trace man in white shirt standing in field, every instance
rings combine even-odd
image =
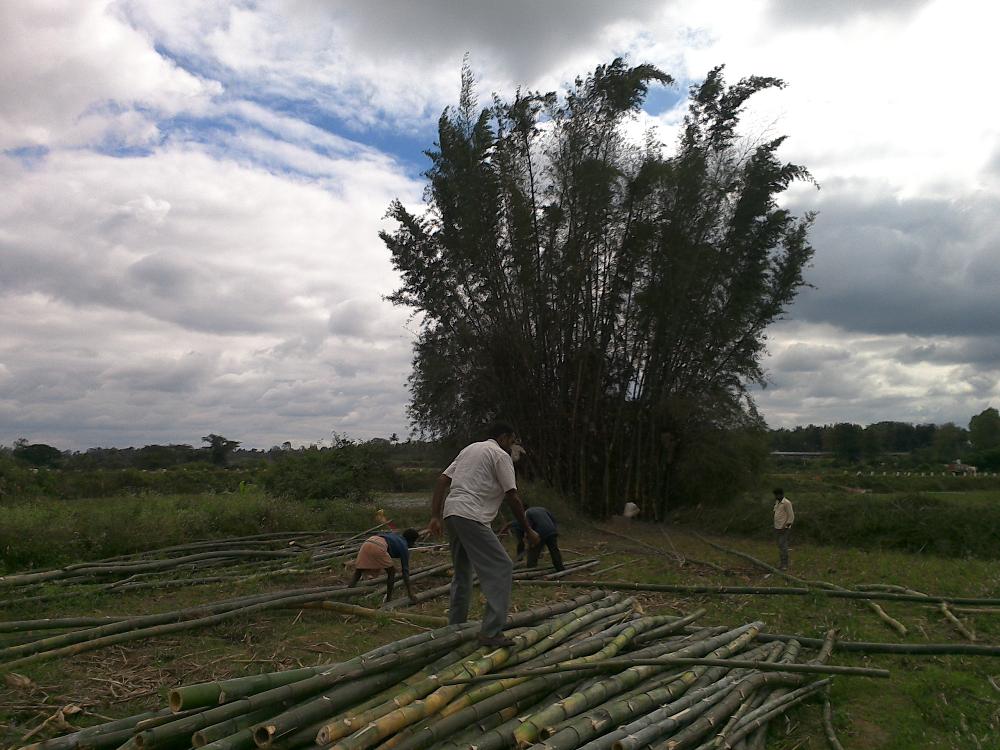
[[[512,646],[514,641],[503,636],[501,631],[506,624],[512,590],[512,561],[490,526],[503,502],[507,503],[523,529],[529,546],[537,546],[540,540],[528,521],[516,487],[515,474],[510,452],[515,436],[511,425],[498,422],[490,427],[488,440],[467,445],[437,480],[432,500],[432,516],[429,526],[430,534],[439,535],[443,524],[448,534],[454,570],[450,593],[449,624],[455,624],[467,621],[473,587],[473,574],[478,575],[480,586],[486,599],[486,607],[479,636],[481,645],[496,647]]]
[[[789,537],[794,519],[794,511],[791,503],[784,495],[783,489],[776,487],[773,491],[775,501],[773,511],[773,522],[779,553],[779,570],[787,570],[789,566]]]

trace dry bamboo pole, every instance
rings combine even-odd
[[[621,727],[610,734],[583,745],[579,750],[631,750],[647,746],[658,738],[675,730],[697,717],[728,696],[742,677],[734,676],[725,677],[716,682],[701,688],[691,691],[672,703],[667,704]]]
[[[949,643],[923,644],[864,642],[838,640],[836,648],[840,652],[850,652],[917,655],[957,655],[980,656],[1000,656],[1000,645]],[[823,640],[793,635],[768,633],[759,635],[757,639],[763,642],[798,640],[805,646],[812,648],[821,648]]]
[[[940,611],[947,621],[952,624],[955,629],[964,637],[971,642],[977,641],[975,634],[962,622],[954,614],[949,608],[947,604],[942,602],[939,606]]]
[[[247,606],[228,609],[213,615],[173,621],[158,625],[128,629],[123,628],[106,635],[93,636],[85,640],[79,637],[79,632],[68,634],[72,639],[65,637],[45,639],[51,647],[0,664],[0,669],[8,671],[35,662],[73,655],[115,644],[181,631],[205,627],[237,617],[270,609],[318,600],[333,593],[328,590],[320,593],[277,598]],[[93,629],[116,628],[120,625],[128,625],[131,621],[125,621]],[[64,638],[71,642],[64,646],[52,645]],[[30,645],[41,644],[40,640]],[[146,618],[136,618],[141,621]]]
[[[342,585],[298,590],[304,593],[286,591],[226,601],[155,615],[144,616],[44,639],[27,644],[0,649],[0,658],[25,654],[20,658],[6,661],[0,668],[9,670],[29,663],[75,654],[114,644],[172,632],[208,626],[231,618],[278,607],[292,606],[333,596],[352,597],[370,594],[380,584],[376,581],[367,585],[351,588]],[[446,566],[442,565],[425,569],[413,575],[411,579],[423,577]]]
[[[695,536],[710,546],[745,559],[763,568],[788,580],[819,588],[828,591],[834,591],[845,592],[849,590],[836,584],[818,580],[808,581],[791,575],[751,555],[724,546],[709,540],[695,532]],[[872,601],[866,601],[865,604],[889,627],[905,638],[908,629],[900,622],[891,616],[878,604]]]
[[[679,726],[720,700],[745,676],[746,670],[728,670],[721,668],[708,668],[696,667],[689,671],[701,672],[701,676],[696,679],[680,698],[639,716],[609,732],[593,739],[581,746],[578,750],[610,750],[617,742],[633,743],[637,746],[644,746],[647,742],[636,739],[641,731],[654,724],[661,724],[669,719]],[[650,740],[654,740],[663,733],[668,732],[667,728],[650,729]],[[771,649],[758,647],[745,653],[746,658],[756,653],[769,654]]]
[[[776,701],[764,704],[755,715],[749,715],[733,731],[732,737],[726,741],[721,746],[723,750],[734,750],[735,743],[760,727],[766,726],[769,721],[777,716],[786,712],[795,705],[803,701],[814,693],[823,689],[830,684],[830,679],[823,679],[794,690]],[[670,744],[676,741],[672,739],[655,750],[681,750],[686,745],[680,744]]]
[[[968,604],[978,606],[1000,606],[1000,598],[984,598],[930,595],[924,596],[886,592],[874,592],[834,589],[830,590],[799,587],[756,587],[732,586],[656,584],[638,583],[626,581],[608,581],[562,580],[556,581],[534,580],[522,580],[517,582],[525,585],[546,586],[587,587],[597,585],[610,590],[668,592],[674,593],[739,595],[752,594],[794,596],[811,596],[863,600],[898,601],[928,603]]]
[[[592,525],[593,528],[601,532],[613,535],[633,543],[647,548],[659,554],[663,553],[662,549],[638,539],[604,527]],[[720,573],[726,573],[725,569],[718,565],[709,561],[688,557],[686,560],[682,559],[678,560],[679,565],[683,565],[687,562],[691,562],[708,567]]]
[[[157,711],[151,711],[90,727],[58,737],[24,746],[19,750],[75,750],[83,744],[93,748],[116,747],[122,743],[127,737],[119,739],[119,734],[126,731],[130,737],[137,724],[145,720],[160,717],[172,718],[172,714],[168,708]],[[102,738],[110,738],[105,742]]]
[[[801,684],[802,678],[797,675],[779,672],[767,673],[757,672],[746,677],[722,700],[697,717],[683,728],[664,741],[651,745],[658,750],[678,750],[692,746],[714,728],[722,723],[739,707],[746,697],[762,686],[779,684]]]
[[[816,656],[807,663],[813,664],[825,664],[832,655],[837,636],[837,629],[829,629],[826,634]],[[763,748],[766,742],[767,728],[766,724],[748,734],[745,739],[748,746],[754,748]],[[756,708],[766,701],[778,698],[788,692],[788,688],[779,688],[761,696],[761,701],[753,707]],[[800,640],[792,640],[787,643],[786,656],[790,654],[792,659],[782,657],[783,662],[792,660],[796,657],[801,645]]]
[[[162,570],[201,560],[225,558],[288,558],[301,556],[299,552],[280,550],[224,550],[226,551],[198,553],[181,557],[128,564],[95,565],[68,569],[58,569],[33,573],[13,574],[0,577],[0,585],[13,587],[29,583],[79,577],[89,575],[99,575],[125,572],[130,573],[154,570]]]
[[[386,616],[385,612],[379,610],[346,603],[325,600],[327,601],[312,602],[302,606],[306,609],[321,609],[336,612],[340,614],[353,615],[373,619]],[[400,612],[393,615],[393,617],[419,624],[437,627],[442,627],[448,624],[447,618],[419,613]]]
[[[627,666],[616,675],[601,681],[590,688],[576,693],[559,702],[527,717],[513,735],[519,747],[525,747],[534,743],[541,731],[606,700],[617,693],[630,688],[657,671],[679,666],[677,659],[692,656],[701,657],[728,643],[742,638],[752,640],[759,631],[762,623],[751,623],[705,641],[685,647],[676,652],[679,656],[670,657],[672,664],[658,659],[629,660],[652,663]],[[609,660],[602,663],[584,665],[588,668],[603,666],[610,661],[624,662],[626,660]],[[654,653],[659,649],[667,650],[673,646],[668,644],[648,650]],[[549,667],[544,669],[562,669]]]
[[[823,691],[823,713],[822,711],[824,732],[831,750],[844,750],[836,734],[833,724],[832,705],[830,699],[830,691],[828,685]]]
[[[668,657],[659,658],[639,659],[622,658],[589,664],[543,667],[512,672],[501,672],[473,677],[452,679],[441,683],[443,685],[457,685],[472,684],[489,681],[558,673],[559,672],[608,671],[644,666],[720,666],[730,668],[745,668],[771,672],[790,672],[808,674],[830,674],[888,679],[891,675],[888,669],[854,667],[838,665],[796,664],[785,664],[781,665],[764,661],[746,661],[738,659],[715,659],[704,657]]]
[[[541,745],[548,750],[572,750],[580,745],[641,715],[647,714],[665,703],[670,703],[694,686],[709,670],[701,666],[688,669],[679,674],[670,674],[659,684],[639,689],[607,701],[584,714],[551,728],[542,728],[541,735],[546,741]],[[710,656],[724,659],[740,651],[753,640],[753,631],[751,630],[710,652]],[[714,682],[721,674],[708,681]]]
[[[45,618],[33,620],[11,621],[0,622],[0,633],[11,633],[32,630],[63,629],[106,624],[130,619],[126,616],[97,616],[95,617],[79,617]]]

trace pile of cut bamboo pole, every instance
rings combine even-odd
[[[506,632],[516,644],[509,648],[482,647],[477,640],[478,623],[445,626],[390,643],[345,662],[177,687],[169,691],[169,706],[30,745],[23,750],[171,750],[189,747],[220,750],[323,748],[327,750],[386,750],[535,748],[539,750],[599,750],[744,748],[764,737],[768,723],[805,699],[822,696],[832,674],[886,677],[884,670],[825,666],[834,644],[831,633],[813,659],[803,657],[800,643],[759,642],[763,623],[710,627],[691,625],[704,611],[682,617],[642,615],[634,600],[623,594],[591,591],[573,599],[512,614]]]

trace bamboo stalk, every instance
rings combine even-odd
[[[304,608],[315,609],[322,609],[348,615],[354,615],[374,619],[387,616],[384,611],[336,601],[324,600],[303,605]],[[448,625],[448,618],[418,613],[398,612],[392,617],[420,624],[441,627]]]
[[[773,718],[786,712],[795,705],[803,701],[814,693],[822,689],[829,684],[829,680],[820,680],[791,692],[777,701],[761,706],[762,713],[758,716],[750,717],[734,729],[732,737],[722,745],[723,750],[733,750],[735,743],[756,729],[763,726]],[[683,745],[672,745],[668,742],[662,750],[679,750]],[[768,709],[765,713],[764,709]]]
[[[948,620],[961,635],[971,642],[976,642],[976,635],[958,619],[949,608],[947,604],[941,603],[939,606],[940,611],[947,621]]]
[[[1000,645],[947,643],[924,644],[866,642],[837,640],[837,651],[846,652],[922,655],[958,655],[981,656],[1000,656]],[[761,642],[799,640],[804,647],[819,648],[824,644],[822,639],[811,638],[794,635],[766,633],[757,637]]]
[[[863,600],[902,601],[908,602],[962,604],[989,606],[1000,606],[1000,598],[984,598],[928,595],[924,596],[909,594],[886,592],[874,592],[833,589],[829,590],[800,587],[760,587],[693,585],[635,583],[627,581],[602,581],[598,584],[605,589],[629,591],[644,591],[701,594],[737,595],[752,594],[794,596],[805,596],[814,595],[824,597]],[[594,581],[574,580],[547,581],[543,580],[520,580],[521,585],[546,586],[588,587],[596,585]]]
[[[519,678],[563,672],[602,671],[612,671],[641,666],[720,666],[730,668],[756,669],[761,671],[790,672],[808,674],[833,674],[887,679],[891,676],[889,671],[884,669],[830,665],[806,664],[790,664],[778,665],[774,663],[762,661],[746,661],[738,659],[714,659],[702,657],[665,657],[661,659],[616,659],[590,664],[543,667],[515,672],[503,672],[480,676],[448,680],[440,684],[445,685],[456,685],[471,684],[493,680]]]
[[[602,702],[615,694],[631,687],[656,671],[679,665],[677,660],[682,657],[670,657],[669,663],[661,659],[640,660],[650,664],[635,664],[627,667],[616,675],[600,682],[591,688],[575,693],[557,704],[548,707],[528,717],[515,732],[514,737],[519,747],[526,747],[534,742],[542,730]],[[762,623],[751,623],[711,639],[682,648],[677,654],[702,656],[729,642],[742,638],[754,639]],[[608,664],[603,662],[585,666],[593,668]],[[671,646],[667,645],[660,648],[665,650]],[[562,669],[557,667],[544,669]]]

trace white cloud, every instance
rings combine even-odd
[[[436,116],[456,98],[461,55],[470,51],[483,99],[524,86],[551,90],[619,54],[658,65],[685,86],[724,62],[730,82],[750,73],[784,77],[789,88],[761,95],[747,112],[747,133],[790,133],[781,154],[812,169],[823,189],[795,188],[784,202],[797,212],[816,208],[814,290],[806,290],[771,338],[771,385],[758,399],[773,424],[890,419],[961,422],[999,396],[996,336],[1000,225],[993,209],[1000,194],[1000,127],[991,110],[992,38],[1000,9],[974,0],[823,3],[755,0],[727,3],[570,0],[504,3],[389,0],[368,5],[292,0],[234,3],[223,0],[21,1],[0,5],[0,167],[6,197],[0,212],[0,443],[22,435],[67,447],[196,440],[215,431],[253,445],[317,441],[333,429],[367,435],[402,432],[413,323],[381,299],[397,282],[377,232],[392,197],[418,207],[421,187],[386,144],[399,137],[430,147]],[[665,113],[638,116],[629,129],[637,136],[655,124],[669,145],[684,112],[667,101]]]
[[[148,141],[156,128],[148,118],[131,110],[138,105],[169,113],[198,108],[221,89],[217,83],[203,81],[161,57],[143,34],[119,18],[109,0],[36,0],[0,3],[0,67],[5,73],[0,79],[0,148],[78,144],[111,135],[129,145]]]

